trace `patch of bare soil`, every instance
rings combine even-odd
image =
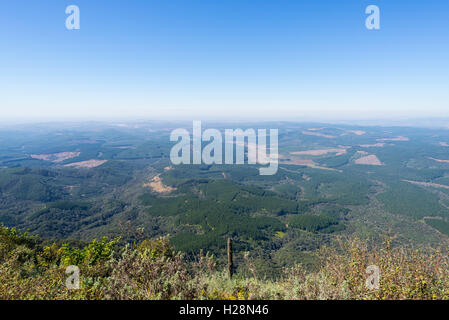
[[[336,138],[336,136],[329,135],[317,132],[307,131],[302,131],[302,134],[307,135],[322,137],[327,138]]]
[[[161,194],[167,194],[177,189],[175,188],[164,185],[161,178],[160,179],[160,175],[156,175],[149,183],[142,185],[145,187],[150,187],[154,193],[155,192]]]
[[[279,160],[284,164],[292,165],[305,166],[312,168],[325,170],[342,172],[341,171],[341,170],[320,166],[312,160],[310,159],[304,159],[293,157],[288,157],[280,156]]]
[[[329,149],[307,150],[304,151],[290,152],[290,154],[295,155],[308,155],[317,156],[324,155],[330,153],[336,153],[336,155],[341,155],[346,153],[346,149],[342,148],[331,148]]]
[[[366,134],[366,132],[361,130],[349,130],[348,132],[352,133],[359,136],[362,135]]]
[[[435,183],[423,182],[408,180],[401,180],[407,182],[417,185],[419,185],[429,187],[433,187],[440,188],[449,189],[449,186]]]
[[[409,141],[409,138],[407,137],[400,136],[398,137],[392,138],[388,138],[376,139],[376,141]]]
[[[80,156],[80,152],[59,152],[61,153],[43,154],[34,154],[30,155],[31,158],[40,160],[49,161],[56,163],[59,163],[72,158]]]
[[[384,147],[386,143],[377,143],[373,144],[363,144],[359,146],[365,148],[374,147]]]
[[[436,159],[431,157],[429,157],[427,158],[441,163],[449,163],[449,160]]]
[[[382,165],[382,162],[378,159],[376,155],[369,155],[357,159],[353,162],[357,164],[368,165]]]
[[[281,160],[284,164],[301,165],[306,166],[317,165],[313,160],[309,159],[308,159],[291,158],[287,159],[281,159]]]
[[[107,162],[107,160],[97,160],[91,159],[93,160],[89,160],[78,162],[72,163],[64,165],[65,167],[84,168],[92,168],[97,167]]]

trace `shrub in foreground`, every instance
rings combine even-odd
[[[449,299],[449,262],[447,250],[392,248],[390,242],[381,247],[370,247],[363,241],[355,239],[342,243],[340,248],[323,248],[315,253],[319,262],[318,271],[308,272],[300,265],[284,269],[282,276],[275,280],[260,279],[255,273],[252,277],[235,276],[230,280],[225,271],[217,268],[216,260],[212,256],[201,254],[193,261],[173,249],[167,238],[145,240],[138,246],[119,246],[117,240],[109,241],[105,239],[95,240],[83,248],[56,245],[42,246],[33,238],[16,230],[0,226],[0,299],[212,299],[404,299]],[[80,269],[80,289],[70,290],[66,288],[66,267],[74,264]],[[369,275],[365,272],[370,265],[376,265],[380,269],[379,289],[370,289],[365,285]]]

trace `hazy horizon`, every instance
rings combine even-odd
[[[282,123],[303,124],[343,125],[366,127],[374,126],[385,127],[417,127],[428,128],[449,129],[449,117],[437,118],[428,117],[406,118],[394,118],[386,119],[374,118],[356,119],[320,118],[290,119],[231,119],[203,118],[199,117],[195,118],[160,118],[138,117],[95,118],[48,119],[20,119],[10,120],[0,119],[0,128],[13,127],[25,125],[54,125],[69,124],[76,125],[83,124],[87,126],[95,124],[113,125],[128,124],[147,124],[154,123],[161,124],[165,123],[170,124],[183,124],[188,125],[195,120],[199,120],[208,123],[223,124],[232,123],[237,125],[246,123],[250,124],[257,123],[269,123],[278,122]]]

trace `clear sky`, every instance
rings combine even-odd
[[[2,120],[13,119],[137,118],[156,119],[263,119],[356,118],[410,116],[449,116],[449,0],[370,0],[314,1],[285,0],[69,0],[0,0],[0,108]],[[365,26],[365,8],[372,3],[380,8],[381,30],[368,30]],[[65,8],[72,4],[78,5],[81,13],[81,30],[67,30]]]

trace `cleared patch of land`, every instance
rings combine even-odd
[[[400,136],[398,137],[393,138],[389,138],[375,139],[378,141],[409,141],[409,138],[408,137]]]
[[[290,152],[290,154],[295,155],[308,155],[317,156],[324,155],[330,153],[336,153],[337,155],[341,155],[346,153],[346,149],[342,148],[332,148],[328,149],[308,150],[302,151]]]
[[[449,163],[449,160],[439,159],[437,159],[430,157],[427,158],[441,163]]]
[[[59,152],[61,153],[43,154],[34,154],[30,155],[31,158],[40,160],[49,161],[56,163],[59,163],[72,158],[80,156],[80,152]]]
[[[376,143],[374,144],[363,144],[359,146],[365,148],[374,147],[384,147],[385,145],[385,143]]]
[[[336,138],[336,136],[329,135],[317,132],[307,131],[302,131],[302,134],[306,135],[322,137],[327,138]]]
[[[349,130],[350,131],[347,131],[356,135],[360,135],[358,136],[366,134],[366,132],[361,130]]]
[[[376,155],[368,155],[355,160],[354,162],[357,164],[368,165],[382,165],[382,162],[378,159]]]
[[[142,185],[145,187],[150,187],[154,193],[155,192],[161,194],[167,194],[177,189],[175,188],[164,185],[161,178],[160,179],[160,175],[156,175],[149,183]]]
[[[99,160],[91,159],[93,160],[89,160],[78,162],[72,163],[64,165],[65,167],[84,168],[92,168],[97,167],[107,162],[107,160]]]
[[[449,186],[435,183],[424,182],[408,180],[401,180],[407,182],[417,185],[419,185],[429,187],[433,187],[440,188],[449,189]]]
[[[301,165],[306,166],[313,166],[317,165],[313,160],[309,159],[291,158],[287,158],[289,159],[281,159],[281,161],[285,164]]]
[[[290,157],[286,158],[281,156],[280,161],[284,164],[292,165],[305,166],[316,169],[327,170],[331,171],[342,172],[341,170],[320,166],[317,163],[310,159],[303,159],[294,157]]]

